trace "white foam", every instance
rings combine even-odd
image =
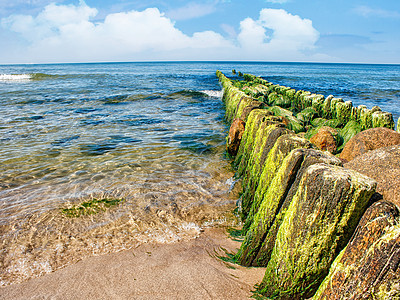
[[[205,94],[206,94],[211,97],[222,98],[223,94],[223,90],[202,90],[204,91],[200,91]]]
[[[0,81],[26,81],[31,79],[33,77],[29,74],[0,74]]]

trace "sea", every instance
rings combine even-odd
[[[215,74],[217,69],[234,79],[239,79],[231,70],[254,74],[274,83],[325,95],[331,95],[352,101],[353,105],[380,106],[382,110],[392,113],[396,122],[400,115],[400,65],[230,62],[148,62],[140,63],[41,64],[17,65],[0,65],[0,285],[9,285],[25,281],[59,269],[87,257],[125,250],[147,243],[169,243],[196,238],[204,228],[214,226],[235,226],[239,224],[235,211],[239,191],[229,159],[225,156],[225,141],[229,125],[225,124],[221,87]]]

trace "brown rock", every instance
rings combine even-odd
[[[230,155],[235,156],[237,153],[245,128],[245,123],[243,120],[239,119],[234,119],[231,125],[229,132],[227,144],[227,150]]]
[[[313,300],[326,299],[344,300],[351,299],[399,299],[400,295],[400,238],[399,211],[397,207],[390,202],[382,201],[375,203],[366,211],[359,224],[351,240],[347,246],[336,259],[333,264],[328,275],[313,298]]]
[[[377,187],[377,192],[383,195],[383,198],[394,203],[400,207],[400,145],[396,145],[394,146],[386,147],[371,151],[357,157],[343,166],[343,167],[355,170],[363,174],[376,180],[378,184]]]
[[[334,137],[337,137],[337,130],[333,128],[325,126],[322,126],[318,131],[310,140],[317,148],[324,151],[328,151],[333,154],[337,153],[337,139]]]
[[[400,134],[390,129],[382,127],[374,128],[363,131],[357,134],[351,139],[348,141],[339,157],[346,160],[350,161],[356,157],[366,152],[384,147],[400,144]]]

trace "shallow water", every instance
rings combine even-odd
[[[223,120],[224,111],[221,101],[221,92],[215,72],[218,68],[229,75],[232,69],[261,76],[274,83],[352,100],[355,105],[365,104],[370,108],[375,104],[399,117],[400,113],[400,66],[393,66],[256,63],[111,63],[107,64],[80,64],[0,66],[0,163],[0,278],[2,285],[19,282],[54,270],[88,256],[122,250],[146,242],[172,242],[197,236],[203,227],[217,224],[232,225],[237,221],[232,214],[238,196],[233,190],[233,173],[224,154],[227,127]],[[124,199],[115,206],[104,207],[95,214],[72,217],[63,214],[63,209],[94,198]]]

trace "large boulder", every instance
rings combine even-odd
[[[325,279],[314,296],[312,300],[320,300],[375,299],[400,299],[400,221],[398,208],[390,202],[381,201],[373,204],[366,212],[362,218],[351,241],[335,260],[330,270],[329,274]]]
[[[231,156],[235,156],[236,155],[239,148],[240,143],[242,139],[243,134],[245,130],[245,123],[243,120],[239,119],[234,119],[234,120],[231,125],[230,128],[227,140],[227,151]]]
[[[341,250],[346,246],[367,206],[372,195],[375,191],[376,185],[375,181],[357,172],[337,166],[322,164],[314,164],[307,168],[303,175],[298,188],[288,208],[276,237],[275,244],[262,282],[258,288],[259,292],[268,298],[277,299],[304,299],[313,296],[327,274],[332,263]]]
[[[276,235],[285,215],[287,209],[299,185],[301,177],[307,168],[312,165],[318,163],[323,163],[337,165],[341,165],[341,161],[334,156],[328,153],[312,149],[295,149],[285,158],[269,186],[259,185],[256,192],[256,197],[261,198],[261,204],[247,233],[239,251],[236,255],[237,262],[245,266],[266,266],[269,260],[276,239]]]
[[[357,134],[351,139],[347,143],[343,149],[342,153],[340,154],[340,158],[345,160],[350,161],[356,157],[366,152],[388,146],[396,145],[400,144],[400,134],[390,129],[382,127],[377,128],[372,128],[361,132]]]
[[[377,187],[377,191],[382,195],[384,199],[393,202],[400,208],[400,145],[396,145],[394,146],[386,147],[371,151],[355,158],[351,161],[345,164],[344,167],[355,170],[363,174],[376,180],[378,184]]]

